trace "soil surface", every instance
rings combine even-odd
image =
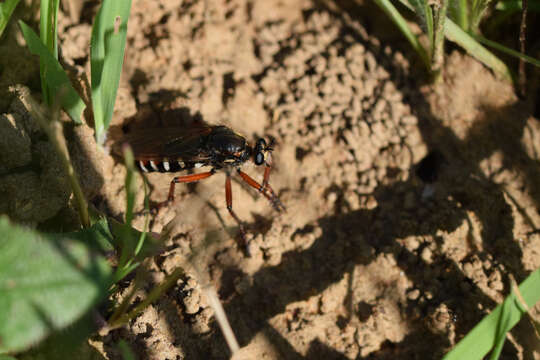
[[[443,81],[435,86],[426,84],[419,60],[385,19],[366,21],[352,20],[351,15],[363,8],[342,10],[331,1],[323,5],[311,1],[191,0],[133,1],[124,68],[107,146],[128,133],[156,127],[187,126],[197,120],[229,126],[250,140],[269,135],[276,139],[270,183],[288,210],[277,214],[267,200],[236,177],[233,183],[233,208],[246,225],[252,257],[247,257],[237,244],[239,228],[226,209],[223,172],[193,185],[177,185],[175,203],[161,209],[151,222],[152,232],[170,231],[165,251],[148,264],[151,275],[146,292],[180,265],[187,271],[174,287],[127,326],[91,339],[106,359],[122,359],[116,344],[122,338],[132,347],[138,359],[225,359],[231,356],[203,290],[210,284],[216,289],[241,348],[235,359],[439,359],[510,292],[510,274],[519,282],[540,265],[540,122],[534,117],[531,102],[518,99],[511,85],[499,80],[480,63],[458,51],[449,51]],[[1,131],[16,134],[0,144],[1,196],[0,211],[24,222],[45,228],[56,219],[73,218],[60,169],[47,142],[35,132],[15,97],[2,99]],[[70,149],[85,192],[96,208],[120,219],[125,209],[124,186],[125,167],[120,160],[95,147],[90,127],[72,129]],[[59,30],[60,46],[66,65],[77,75],[89,70],[88,55],[91,22],[98,7],[92,2],[83,7],[81,22],[61,13]],[[530,322],[522,321],[512,332],[503,351],[503,359],[539,359],[540,353]],[[151,173],[147,177],[152,187],[150,201],[157,203],[166,199],[172,174]],[[0,82],[39,88],[26,73]],[[264,169],[247,165],[242,169],[260,182]],[[15,37],[11,46],[24,55],[23,42]],[[138,215],[134,224],[142,229],[145,217]],[[11,66],[12,59],[2,58],[2,68]],[[136,209],[143,210],[142,191]],[[146,296],[141,289],[136,302]]]

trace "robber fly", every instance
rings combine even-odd
[[[235,172],[240,176],[242,180],[265,196],[277,212],[286,211],[284,206],[274,192],[269,183],[269,178],[271,167],[272,140],[269,144],[263,139],[259,137],[254,146],[249,145],[246,139],[229,128],[221,125],[211,125],[198,121],[187,128],[165,128],[147,129],[129,134],[120,142],[129,144],[132,148],[137,166],[142,172],[177,172],[204,167],[212,167],[209,171],[173,177],[171,181],[167,200],[159,204],[158,207],[174,201],[175,184],[196,182],[214,175],[218,170],[223,169],[226,175],[225,186],[226,203],[228,211],[238,224],[240,234],[246,247],[245,238],[245,231],[242,223],[232,207],[231,175]],[[246,161],[251,161],[258,166],[264,165],[264,175],[261,185],[240,168]],[[118,145],[114,151],[121,155]]]

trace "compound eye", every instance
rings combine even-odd
[[[262,165],[264,161],[264,156],[262,152],[257,152],[255,156],[255,164],[258,165]]]

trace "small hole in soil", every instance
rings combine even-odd
[[[442,166],[446,161],[444,156],[441,152],[437,150],[433,150],[420,161],[416,170],[417,176],[423,181],[427,183],[431,183],[436,181],[439,175]]]
[[[362,301],[358,303],[357,308],[357,315],[360,321],[363,322],[367,321],[371,316],[373,313],[373,306],[366,302]]]
[[[305,156],[309,153],[309,151],[302,148],[301,147],[297,147],[296,150],[296,158],[298,161],[302,161]]]

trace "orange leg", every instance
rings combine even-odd
[[[227,172],[226,180],[225,184],[226,202],[227,208],[232,217],[234,218],[237,223],[239,227],[239,231],[243,242],[241,245],[247,251],[249,256],[249,250],[247,246],[246,237],[246,233],[243,225],[241,221],[232,208],[232,195],[231,178],[229,173]]]
[[[169,192],[167,200],[157,204],[155,209],[158,210],[162,207],[174,201],[175,183],[185,183],[196,182],[203,179],[207,178],[215,174],[215,170],[213,169],[209,171],[201,173],[175,177],[172,180],[170,184]]]
[[[261,192],[271,203],[274,209],[279,212],[286,211],[286,209],[279,199],[275,194],[269,183],[266,183],[266,187],[261,185],[247,174],[239,169],[237,171],[243,180],[249,185]],[[265,176],[267,171],[265,169]],[[269,168],[268,171],[269,174]]]
[[[271,153],[268,153],[267,160],[265,163],[265,169],[264,174],[263,181],[259,190],[259,192],[261,192],[265,189],[264,188],[268,187],[268,183],[270,174],[271,166]]]

